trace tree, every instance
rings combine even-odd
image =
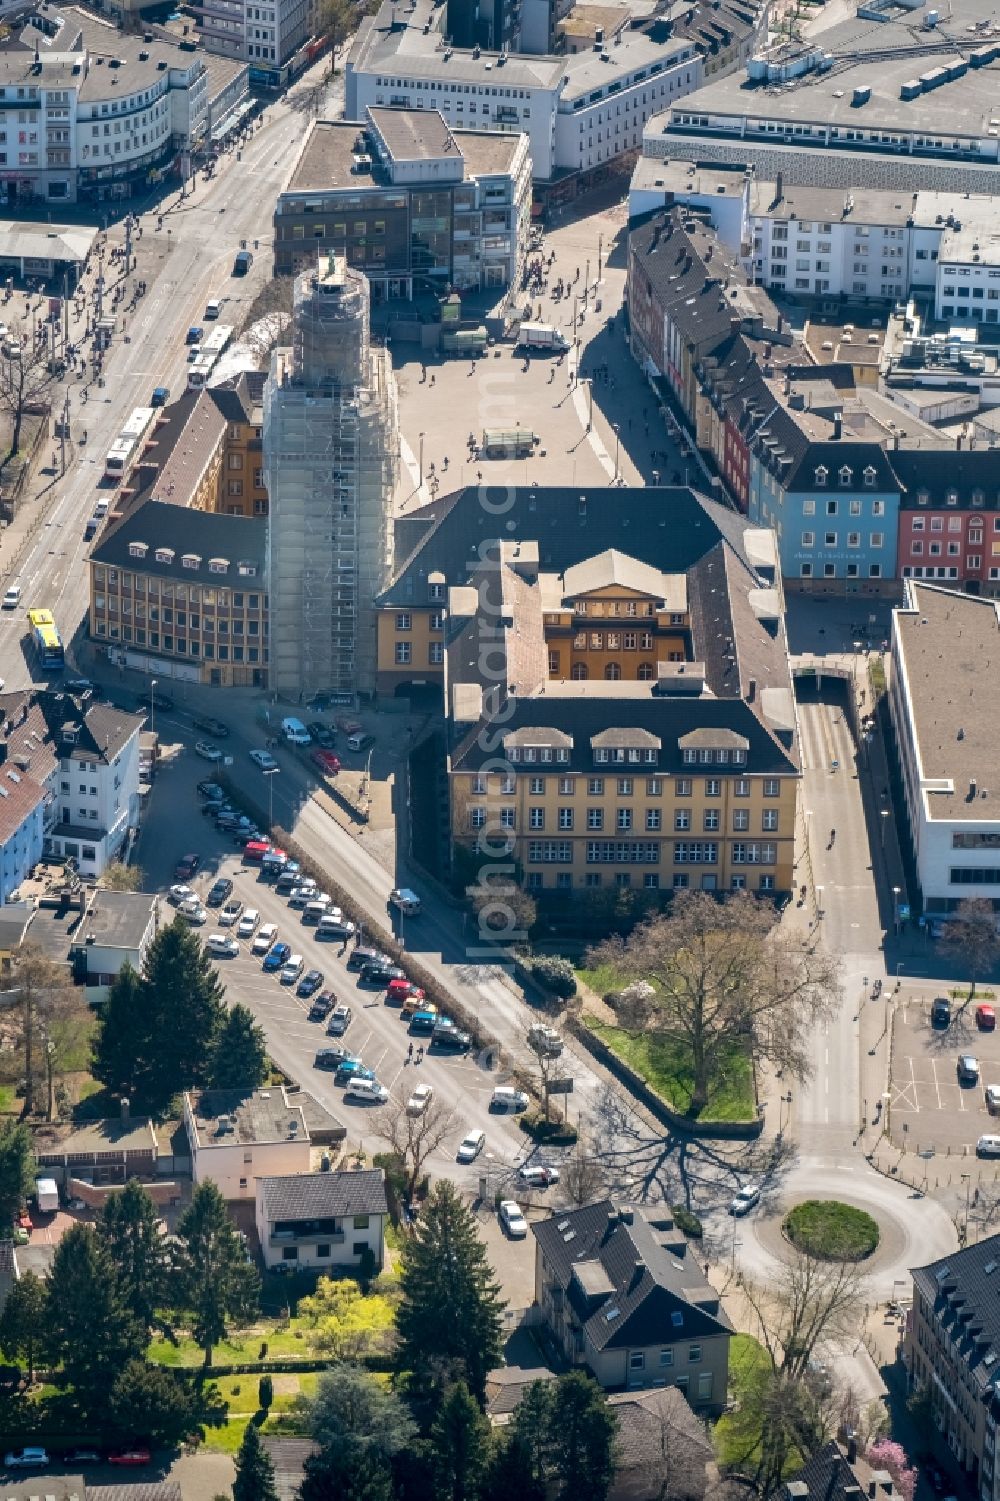
[[[38,1021],[41,1040],[46,1092],[46,1118],[50,1121],[57,1119],[57,1081],[73,1069],[80,1068],[88,1052],[88,1042],[93,1026],[93,1014],[75,987],[66,984],[43,993],[38,1010]]]
[[[256,1024],[252,1011],[238,1002],[230,1010],[223,1024],[216,1043],[212,1069],[212,1087],[223,1089],[239,1089],[250,1093],[264,1083],[270,1073],[264,1030]]]
[[[8,413],[12,424],[12,434],[9,458],[19,454],[22,423],[27,410],[40,402],[51,380],[48,340],[36,343],[33,348],[23,347],[18,357],[3,355],[0,359],[0,409]],[[45,405],[47,411],[49,403],[46,397]]]
[[[148,1077],[148,1065],[153,1049],[153,1022],[147,1009],[143,984],[140,976],[127,962],[112,981],[107,998],[101,1010],[92,1044],[92,1073],[111,1093],[131,1101],[145,1093]]]
[[[265,1374],[260,1377],[258,1384],[258,1407],[265,1415],[269,1410],[273,1402],[274,1393],[272,1376]]]
[[[390,1457],[411,1444],[416,1434],[416,1426],[408,1410],[397,1393],[381,1384],[360,1366],[344,1362],[320,1374],[316,1392],[307,1409],[307,1424],[310,1435],[324,1448],[336,1448],[348,1442],[374,1446]]]
[[[796,1381],[804,1376],[817,1347],[822,1340],[842,1340],[855,1335],[862,1319],[864,1281],[856,1261],[823,1261],[802,1252],[792,1252],[766,1287],[741,1278],[742,1289],[758,1325],[758,1334],[772,1368]]]
[[[102,1410],[121,1368],[145,1349],[148,1339],[120,1295],[114,1265],[100,1237],[91,1225],[75,1224],[62,1237],[55,1249],[48,1284],[47,1326],[45,1344],[58,1384],[72,1386],[79,1405],[86,1414]]]
[[[560,1165],[560,1186],[563,1194],[571,1204],[580,1207],[590,1204],[603,1197],[606,1191],[606,1176],[604,1166],[597,1154],[593,1140],[578,1139],[571,1153]]]
[[[565,1066],[561,1064],[559,1058],[546,1044],[543,1035],[530,1029],[525,1038],[526,1046],[536,1056],[544,1119],[549,1120],[550,1089],[553,1079],[561,1077],[565,1070]]]
[[[326,1448],[306,1460],[304,1478],[299,1491],[299,1501],[392,1501],[393,1492],[391,1471],[387,1459],[375,1449],[367,1446],[349,1444],[339,1448]]]
[[[473,1501],[477,1497],[489,1455],[490,1425],[465,1383],[460,1381],[446,1389],[431,1430],[430,1437],[436,1482],[435,1495],[442,1501]]]
[[[6,1118],[0,1124],[0,1226],[9,1227],[33,1190],[36,1176],[36,1163],[31,1132],[27,1124]]]
[[[157,933],[147,951],[143,969],[143,996],[152,1020],[152,1051],[147,1061],[148,1101],[152,1109],[165,1108],[179,1089],[208,1083],[217,1040],[225,1024],[224,987],[196,932],[180,917]]]
[[[810,951],[775,926],[774,908],[743,891],[719,900],[709,892],[685,891],[676,894],[668,914],[643,921],[627,939],[613,937],[590,952],[588,965],[609,965],[627,980],[646,980],[654,985],[655,997],[636,1006],[632,1016],[621,1015],[624,1024],[684,1045],[693,1079],[688,1113],[696,1117],[708,1104],[710,1087],[736,1038],[745,1037],[756,1059],[765,1059],[797,1079],[809,1074],[809,1049],[817,1024],[833,1014],[840,999],[839,962],[819,947]]]
[[[357,23],[357,13],[348,0],[322,0],[318,12],[316,28],[317,35],[324,37],[329,41],[331,52],[330,77],[336,75],[336,64],[338,53]]]
[[[509,1427],[506,1432],[497,1436],[483,1480],[480,1492],[481,1501],[509,1501],[516,1497],[518,1501],[545,1501],[546,1493],[544,1481],[538,1478],[533,1467],[531,1448],[515,1427]]]
[[[256,1269],[246,1260],[241,1242],[226,1209],[221,1193],[212,1181],[204,1181],[195,1189],[191,1202],[178,1224],[177,1289],[180,1305],[193,1315],[193,1334],[205,1354],[204,1366],[211,1366],[213,1347],[226,1336],[231,1319],[249,1321],[256,1309],[259,1289],[259,1279]]]
[[[616,1414],[608,1405],[603,1391],[590,1375],[579,1369],[560,1375],[554,1384],[549,1435],[552,1470],[562,1501],[605,1501],[615,1473]]]
[[[108,1410],[111,1427],[124,1440],[147,1442],[158,1447],[172,1447],[189,1435],[197,1423],[198,1409],[196,1398],[185,1375],[143,1360],[134,1359],[127,1363],[118,1374],[111,1389]]]
[[[120,1294],[141,1327],[150,1329],[166,1298],[167,1252],[156,1208],[146,1189],[136,1179],[130,1179],[121,1191],[109,1196],[98,1224],[98,1230],[115,1268]]]
[[[763,1357],[746,1363],[734,1379],[735,1410],[727,1415],[727,1446],[735,1457],[735,1466],[751,1478],[757,1495],[769,1498],[781,1488],[788,1470],[805,1463],[832,1435],[837,1424],[830,1390],[818,1383],[789,1375]]]
[[[425,1163],[441,1143],[456,1127],[456,1113],[434,1099],[423,1112],[417,1115],[410,1114],[406,1107],[406,1099],[389,1100],[379,1114],[378,1133],[388,1144],[392,1153],[404,1166],[405,1176],[404,1192],[408,1200],[412,1198],[420,1181]]]
[[[891,1475],[897,1490],[905,1501],[913,1501],[918,1477],[917,1469],[910,1465],[905,1451],[898,1442],[885,1438],[878,1441],[869,1447],[865,1457],[873,1470],[886,1470]]]
[[[105,869],[100,878],[100,885],[109,890],[128,892],[136,892],[141,889],[142,879],[142,870],[137,866],[125,864],[121,861],[112,861]]]
[[[364,1356],[387,1348],[393,1325],[393,1310],[386,1297],[376,1294],[365,1296],[357,1282],[349,1278],[335,1279],[320,1277],[315,1294],[299,1299],[298,1312],[310,1322],[309,1341],[314,1350],[337,1359],[357,1360]]]
[[[964,899],[958,905],[954,918],[944,925],[942,944],[950,953],[954,959],[962,961],[969,976],[970,984],[969,1001],[974,1000],[977,981],[994,967],[1000,954],[1000,934],[997,929],[997,920],[990,899]]]
[[[278,1501],[273,1464],[269,1455],[262,1445],[259,1427],[251,1421],[247,1426],[235,1463],[236,1473],[233,1485],[233,1501]]]
[[[471,1392],[482,1404],[487,1373],[499,1363],[502,1351],[502,1312],[504,1307],[473,1218],[448,1179],[436,1182],[403,1254],[400,1278],[401,1301],[397,1313],[400,1366],[415,1374],[424,1373],[435,1359],[449,1364],[462,1374]]]
[[[40,1075],[45,1071],[46,1041],[44,1019],[60,1009],[66,1000],[67,992],[71,992],[66,967],[49,959],[35,946],[29,944],[21,947],[12,966],[9,991],[10,1002],[18,1017],[21,1044],[24,1050],[24,1066],[25,1084],[22,1118],[28,1119],[35,1112],[35,1091]],[[0,992],[0,1002],[5,996]]]
[[[537,920],[537,904],[534,898],[520,887],[514,878],[508,876],[513,867],[505,863],[492,872],[488,865],[480,872],[477,884],[467,887],[467,894],[477,918],[479,930],[484,939],[495,945],[501,942],[524,943]]]
[[[30,1382],[34,1381],[35,1359],[40,1346],[47,1320],[48,1285],[32,1271],[26,1270],[13,1284],[0,1317],[0,1348],[9,1361],[16,1363],[23,1361]]]
[[[523,1457],[534,1488],[545,1495],[551,1466],[550,1437],[552,1421],[553,1387],[549,1380],[536,1380],[527,1387],[515,1411],[511,1430],[516,1436],[523,1451]]]

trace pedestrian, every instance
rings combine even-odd
[[[410,1062],[412,1059],[414,1049],[411,1041],[408,1046],[407,1055],[407,1062]]]

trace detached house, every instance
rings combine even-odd
[[[604,1388],[677,1387],[695,1410],[709,1416],[721,1413],[726,1400],[731,1322],[722,1308],[718,1292],[705,1277],[666,1208],[616,1206],[608,1199],[549,1219],[531,1226],[536,1242],[535,1296],[550,1332],[570,1364],[586,1366]]]

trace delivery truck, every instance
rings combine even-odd
[[[534,349],[559,353],[565,352],[569,347],[569,341],[563,333],[553,325],[539,322],[523,322],[520,327],[516,343],[517,349]]]
[[[43,1213],[49,1213],[57,1211],[59,1207],[59,1198],[57,1184],[53,1178],[38,1178],[35,1185],[36,1197],[39,1211]]]

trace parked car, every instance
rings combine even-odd
[[[316,1051],[314,1059],[314,1067],[325,1070],[336,1071],[342,1062],[341,1050],[337,1049],[323,1048]]]
[[[762,1188],[759,1183],[750,1183],[743,1186],[732,1199],[730,1205],[730,1214],[739,1217],[748,1213],[760,1200]]]
[[[194,749],[196,754],[203,759],[213,762],[221,761],[222,757],[222,752],[218,747],[210,742],[202,740],[195,741]]]
[[[375,737],[369,734],[359,733],[349,735],[346,743],[349,751],[356,753],[363,753],[375,745]]]
[[[991,1114],[996,1114],[1000,1113],[1000,1085],[997,1084],[987,1085],[985,1091],[985,1101],[987,1109]]]
[[[978,1059],[972,1054],[961,1054],[957,1061],[957,1071],[959,1084],[975,1084],[979,1081],[980,1072]]]
[[[996,1014],[993,1006],[985,1003],[976,1006],[975,1017],[977,1027],[983,1031],[993,1031],[996,1027]]]
[[[545,1189],[559,1182],[560,1176],[558,1169],[545,1165],[539,1164],[526,1166],[520,1168],[517,1175],[519,1182],[529,1189]]]
[[[322,972],[317,969],[309,969],[302,977],[297,986],[297,995],[303,998],[309,998],[322,986],[324,977]]]
[[[2,602],[3,609],[13,609],[17,607],[20,601],[22,592],[20,585],[12,585],[5,591]]]
[[[353,949],[347,960],[347,968],[351,970],[363,970],[367,964],[381,961],[387,964],[391,963],[387,956],[375,949],[369,947],[359,946]]]
[[[407,1101],[406,1108],[406,1114],[413,1116],[418,1116],[424,1114],[428,1108],[433,1097],[434,1089],[432,1085],[427,1083],[421,1083],[414,1088]]]
[[[178,909],[179,915],[193,925],[203,925],[207,920],[208,912],[197,897],[192,897],[182,903]]]
[[[406,978],[404,972],[393,964],[390,960],[384,959],[367,963],[361,971],[360,984],[375,986],[381,988],[387,987],[393,979]]]
[[[316,938],[321,939],[345,939],[353,935],[355,931],[355,924],[341,915],[336,916],[329,912],[320,919],[317,929]]]
[[[281,970],[291,955],[291,948],[289,944],[283,942],[279,942],[274,944],[265,957],[262,966],[263,971],[267,973],[275,973]]]
[[[500,1203],[499,1210],[499,1220],[501,1225],[510,1239],[522,1239],[526,1237],[528,1232],[528,1225],[518,1204],[512,1200],[505,1200]]]
[[[227,878],[219,877],[213,884],[208,893],[206,900],[206,904],[211,907],[221,907],[231,895],[233,890],[233,881]]]
[[[195,728],[218,738],[227,738],[230,733],[228,726],[214,717],[205,715],[194,716],[192,721]]]
[[[390,1004],[401,1004],[405,1011],[408,1002],[412,1001],[413,1005],[409,1009],[417,1009],[417,1003],[424,1000],[425,994],[423,990],[406,979],[390,981],[386,993],[386,1001]]]
[[[421,898],[409,888],[396,888],[391,891],[388,901],[389,907],[397,910],[406,916],[414,916],[419,914],[421,910]]]
[[[168,711],[174,709],[174,700],[164,693],[154,691],[150,693],[146,692],[138,694],[138,708],[142,710],[147,708],[151,705],[155,710]]]
[[[375,1080],[374,1071],[366,1066],[359,1060],[346,1060],[338,1068],[334,1077],[334,1084],[339,1087],[343,1087],[352,1080]]]
[[[334,1068],[339,1067],[341,1063],[355,1063],[360,1064],[361,1059],[341,1044],[330,1044],[320,1050],[326,1059],[333,1060],[327,1066]]]
[[[977,1143],[977,1155],[981,1157],[1000,1157],[1000,1135],[994,1134],[984,1134],[979,1137]]]
[[[327,1035],[339,1036],[344,1034],[352,1021],[353,1016],[352,1007],[338,1003],[334,1009],[327,1024]]]
[[[933,1000],[931,1011],[931,1025],[946,1027],[950,1024],[952,1015],[951,1001],[944,997],[938,997]]]
[[[564,1044],[561,1035],[553,1028],[540,1023],[536,1023],[530,1027],[527,1035],[529,1044],[536,1053],[549,1057],[557,1057],[562,1053]]]
[[[315,743],[323,749],[332,749],[336,743],[336,732],[319,720],[307,723],[306,728]]]
[[[39,1446],[29,1446],[17,1450],[6,1452],[4,1461],[5,1467],[9,1469],[19,1469],[46,1468],[50,1463],[47,1451]]]
[[[499,1113],[516,1113],[527,1109],[530,1102],[527,1094],[511,1086],[502,1085],[494,1088],[491,1097],[489,1107],[492,1112]]]
[[[449,1018],[440,1017],[433,1025],[431,1035],[431,1046],[440,1052],[468,1052],[472,1045],[473,1040],[471,1034],[458,1028]],[[411,1022],[411,1030],[417,1030]]]
[[[308,1021],[323,1021],[335,1006],[336,999],[333,993],[329,991],[323,991],[314,998],[308,1014]],[[300,985],[299,993],[302,994]]]
[[[274,945],[277,935],[277,925],[273,923],[267,923],[260,927],[251,945],[251,955],[266,955]]]
[[[267,750],[261,749],[254,749],[249,752],[250,759],[262,770],[273,770],[277,768],[278,764],[275,758]]]
[[[459,1163],[470,1163],[476,1159],[485,1146],[486,1138],[485,1132],[481,1130],[473,1130],[464,1137],[457,1150],[456,1158]]]
[[[201,854],[194,852],[183,855],[175,867],[175,876],[178,881],[184,882],[189,881],[199,868],[201,864]]]
[[[243,910],[243,903],[238,899],[232,899],[226,903],[219,915],[220,926],[230,927],[236,924]]]
[[[230,958],[238,956],[240,949],[237,941],[232,935],[218,932],[210,935],[206,942],[206,948],[213,956]]]
[[[139,1466],[151,1464],[151,1450],[144,1448],[131,1448],[125,1450],[115,1451],[109,1454],[108,1459],[109,1464],[125,1466]]]
[[[197,791],[202,797],[212,799],[224,800],[225,794],[224,789],[217,783],[211,780],[202,780],[197,785]]]
[[[291,985],[296,983],[302,974],[304,967],[304,959],[302,955],[297,953],[291,953],[281,969],[279,978],[282,985]]]
[[[259,912],[255,909],[245,909],[237,926],[237,937],[241,939],[251,938],[256,930],[259,920]]]
[[[68,1451],[60,1456],[62,1463],[73,1466],[95,1464],[101,1463],[103,1457],[97,1450],[85,1448],[78,1448]]]
[[[358,1100],[365,1103],[382,1105],[389,1100],[389,1090],[373,1078],[369,1079],[356,1076],[348,1079],[345,1088],[345,1098]]]
[[[319,748],[311,752],[310,759],[324,776],[336,776],[342,768],[342,764],[338,756],[328,748]]]
[[[315,880],[311,878],[303,878],[291,891],[288,895],[288,903],[290,908],[302,910],[308,903],[316,898],[318,890]]]
[[[168,899],[171,904],[175,906],[179,906],[184,902],[196,897],[196,894],[191,887],[185,884],[175,884],[170,887],[168,895]]]

